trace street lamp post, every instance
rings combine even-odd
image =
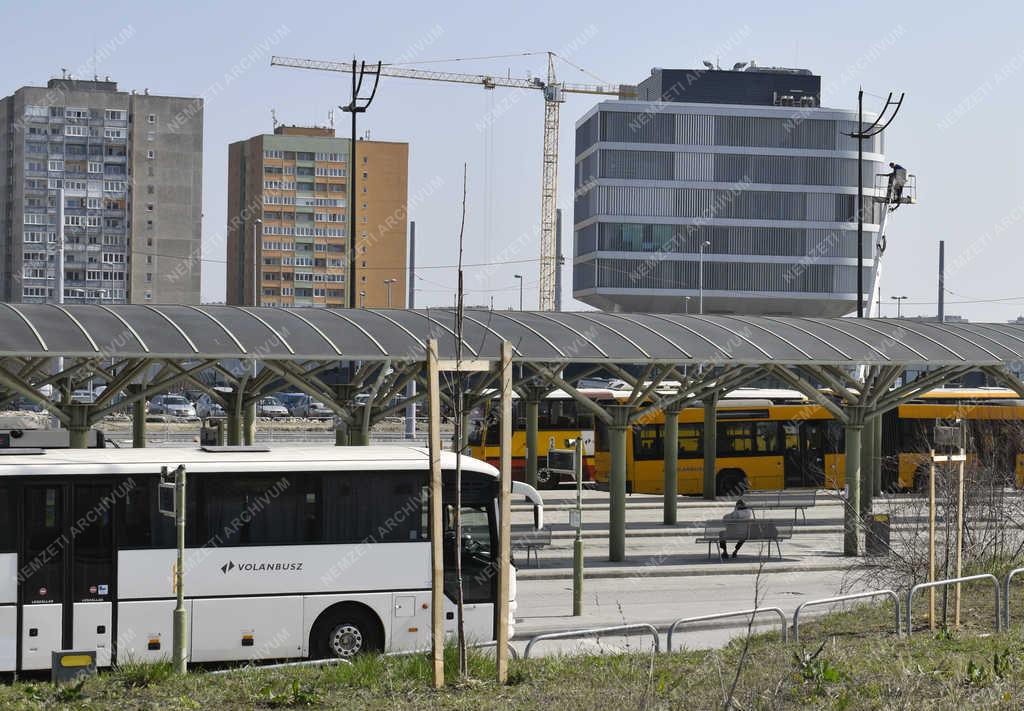
[[[523,311],[523,275],[519,274],[515,274],[514,276],[519,282],[519,311]]]
[[[684,296],[686,297],[683,297],[684,303],[684,312],[687,316],[689,313],[689,303],[692,297],[688,296]]]
[[[857,131],[844,134],[857,140],[858,152],[857,162],[858,178],[856,210],[857,210],[857,318],[864,318],[863,249],[864,194],[863,173],[863,144],[864,140],[881,134],[893,121],[901,108],[905,94],[901,93],[899,100],[893,101],[893,92],[890,92],[883,107],[873,122],[865,128],[863,114],[863,88],[858,90],[858,110]],[[892,113],[886,118],[887,112],[892,107]]]
[[[902,296],[894,296],[890,297],[897,302],[897,318],[901,318],[901,307],[902,301],[908,298],[908,297],[904,295]]]
[[[253,275],[253,306],[259,306],[259,281],[258,277],[259,273],[259,257],[260,251],[257,246],[258,240],[258,231],[259,227],[262,223],[262,219],[258,218],[254,220],[253,229],[253,245],[252,249],[254,262]]]
[[[710,241],[704,240],[699,247],[699,290],[698,311],[702,316],[704,312],[704,306],[703,302],[704,298],[704,256],[705,248],[711,246]]]
[[[361,290],[359,293],[360,301],[360,308],[365,308],[365,298],[366,294],[365,290]]]
[[[396,278],[384,279],[384,284],[386,288],[386,300],[387,308],[392,308],[391,289],[392,284],[397,283],[398,280]]]

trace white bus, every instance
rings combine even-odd
[[[184,578],[191,662],[342,656],[363,652],[426,649],[430,646],[431,562],[428,509],[429,454],[423,448],[375,447],[317,447],[268,451],[207,451],[199,449],[60,450],[0,455],[0,671],[49,669],[54,649],[96,650],[98,665],[171,658],[175,530],[172,520],[158,512],[159,468],[184,465],[187,472],[187,530]],[[498,472],[491,466],[464,456],[462,554],[467,637],[482,642],[495,639],[497,582],[496,507]],[[444,484],[446,633],[454,632],[454,453],[442,453]],[[514,490],[533,499],[537,526],[544,525],[537,492],[517,484]],[[512,573],[510,623],[514,620],[516,580]]]

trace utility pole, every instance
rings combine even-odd
[[[943,324],[945,315],[944,308],[944,296],[945,292],[944,281],[944,240],[939,240],[938,285],[938,300],[937,321]]]
[[[864,190],[863,179],[863,144],[864,140],[881,134],[893,121],[901,108],[905,94],[901,93],[898,100],[893,101],[893,92],[889,93],[885,104],[874,121],[868,126],[864,127],[863,110],[863,96],[864,92],[861,87],[858,91],[858,130],[845,135],[857,139],[858,149],[858,156],[857,167],[858,171],[857,216],[857,284],[858,288],[857,313],[858,318],[864,318],[863,247]],[[887,112],[892,107],[892,112],[884,124],[881,123]]]
[[[395,278],[384,279],[384,284],[386,288],[386,300],[387,308],[392,309],[391,286],[399,280]]]
[[[415,238],[415,221],[410,222],[407,297],[407,305],[409,309],[415,308],[415,259],[416,255]],[[409,402],[405,409],[405,439],[415,439],[416,429],[416,414],[417,408],[416,403],[412,401],[416,394],[416,379],[411,379],[406,387],[406,398]]]
[[[904,295],[900,296],[894,296],[890,297],[897,302],[897,317],[898,319],[902,317],[901,312],[901,307],[902,301],[908,298],[907,296]]]
[[[357,71],[357,61],[353,58],[351,63],[352,83],[352,96],[350,104],[338,107],[343,111],[351,114],[349,185],[350,202],[349,207],[349,247],[348,251],[349,265],[348,271],[349,283],[349,307],[352,308],[356,298],[356,182],[358,169],[357,162],[357,114],[366,112],[374,98],[379,82],[382,63],[378,62],[376,69],[367,70],[365,61],[361,62]],[[368,73],[374,75],[374,83],[370,95],[364,98],[359,97],[364,77]]]

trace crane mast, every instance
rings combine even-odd
[[[476,85],[486,89],[507,88],[541,90],[544,98],[543,162],[542,168],[538,306],[541,311],[554,311],[555,303],[556,270],[560,268],[556,246],[557,192],[560,105],[564,100],[564,93],[617,96],[621,98],[635,96],[635,86],[621,85],[564,83],[557,80],[554,63],[555,52],[547,52],[547,81],[536,78],[519,78],[451,72],[443,72],[384,65],[380,70],[380,75],[401,78]],[[336,62],[286,57],[272,56],[270,65],[321,71],[352,72],[352,65]]]

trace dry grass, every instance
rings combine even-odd
[[[483,652],[475,652],[470,658],[471,682],[436,692],[430,688],[430,666],[425,656],[362,659],[355,666],[277,670],[251,669],[214,677],[201,671],[180,679],[159,674],[139,685],[139,669],[105,673],[77,688],[55,689],[45,682],[19,681],[0,688],[0,708],[164,709],[316,707],[366,709],[586,709],[594,711],[626,709],[722,709],[744,646],[742,637],[724,649],[655,655],[641,653],[603,656],[552,657],[512,663],[511,684],[499,688],[493,681],[493,661]],[[775,633],[752,637],[731,707],[739,709],[965,709],[1020,708],[1024,693],[1024,634],[1020,627],[1009,633],[992,635],[990,588],[971,586],[965,593],[964,628],[957,632],[919,630],[909,640],[883,632],[892,625],[891,605],[863,606],[815,620],[802,627],[802,645],[783,645]],[[926,595],[915,606],[916,619],[925,624]],[[1014,604],[1024,603],[1024,594],[1017,593]]]

